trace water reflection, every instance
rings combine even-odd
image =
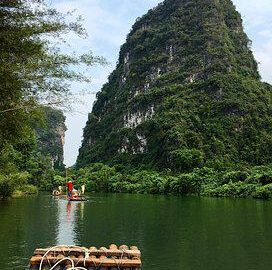
[[[58,245],[74,245],[77,243],[76,234],[76,224],[80,221],[78,220],[83,220],[84,216],[84,202],[74,202],[68,201],[64,199],[57,199],[58,205],[58,226],[57,241]]]
[[[26,198],[14,200],[0,204],[0,270],[23,269],[26,265],[35,248],[40,247],[54,246],[58,244],[71,244],[87,246],[106,246],[110,243],[136,245],[141,249],[143,256],[143,270],[167,270],[171,269],[194,270],[209,270],[213,269],[230,270],[257,270],[270,269],[272,264],[271,248],[272,244],[271,222],[272,218],[272,202],[266,202],[251,200],[239,200],[187,197],[136,195],[108,195],[92,194],[88,202],[69,202],[63,199],[54,199],[50,196],[43,195],[33,198]]]

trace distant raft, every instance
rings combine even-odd
[[[36,249],[30,261],[30,270],[47,270],[51,269],[62,270],[94,270],[98,269],[103,270],[140,270],[142,265],[141,260],[141,251],[135,246],[129,247],[125,245],[118,246],[112,243],[108,248],[102,247],[98,249],[95,247],[88,248],[75,246],[58,246],[45,249]]]
[[[63,193],[62,189],[61,188],[60,186],[59,189],[57,189],[53,190],[52,195],[55,198],[67,199],[69,201],[86,201],[86,197],[82,194],[85,194],[80,192],[81,191],[74,190],[71,195],[70,197],[69,197]]]

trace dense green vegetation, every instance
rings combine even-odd
[[[230,0],[211,0],[209,5],[201,0],[167,0],[137,20],[120,51],[119,63],[98,95],[84,131],[84,140],[78,156],[76,167],[70,175],[76,178],[76,187],[85,182],[89,191],[108,192],[167,193],[215,196],[251,197],[267,199],[271,197],[272,131],[272,86],[261,81],[257,65],[250,48],[251,43],[243,30],[241,17]],[[47,6],[45,2],[32,0],[26,1],[0,1],[0,65],[0,198],[6,198],[15,193],[35,193],[36,189],[49,190],[65,183],[62,160],[62,138],[64,117],[61,113],[45,105],[61,104],[69,95],[69,80],[88,81],[83,74],[77,73],[71,67],[80,63],[89,64],[104,61],[89,54],[74,56],[62,54],[50,37],[59,38],[62,33],[74,32],[84,37],[85,33],[79,22],[66,22],[66,16]]]
[[[197,195],[221,197],[251,197],[261,199],[268,199],[272,198],[272,168],[268,166],[258,166],[241,170],[232,170],[220,171],[206,167],[194,169],[192,172],[178,174],[170,170],[159,172],[149,169],[129,169],[126,167],[118,165],[112,167],[100,163],[96,163],[84,168],[70,172],[70,176],[74,179],[75,187],[79,189],[82,184],[86,185],[87,191],[96,192],[134,193],[169,194],[192,195]],[[64,178],[59,177],[58,180],[66,181]]]
[[[246,177],[239,181],[234,176],[240,173],[251,175],[257,170],[270,171],[272,160],[272,85],[261,82],[258,68],[250,47],[251,43],[243,29],[241,17],[230,0],[213,0],[208,3],[201,0],[189,1],[167,0],[137,20],[121,49],[118,64],[99,94],[84,131],[84,139],[76,165],[78,169],[88,167],[91,163],[102,162],[112,167],[121,165],[129,171],[132,167],[137,173],[121,181],[118,177],[108,183],[110,191],[122,191],[167,192],[194,193],[198,193],[216,196],[245,196],[262,197],[264,193],[269,192],[269,186],[256,180],[252,182]],[[211,171],[213,180],[206,174],[203,181],[200,185],[196,172]],[[171,171],[171,175],[177,175],[171,180],[165,180],[164,171]],[[233,174],[235,179],[222,182],[227,176]]]
[[[0,0],[0,7],[0,129],[0,199],[8,197],[18,188],[22,192],[29,190],[34,193],[34,188],[30,184],[40,187],[44,186],[44,182],[49,182],[54,174],[51,151],[48,145],[46,155],[41,143],[37,142],[37,134],[41,141],[50,140],[52,120],[57,114],[55,110],[50,116],[43,105],[54,105],[63,106],[70,94],[70,81],[90,81],[82,73],[76,72],[73,67],[80,64],[90,65],[95,62],[101,62],[102,59],[94,57],[89,53],[82,55],[73,54],[72,56],[61,53],[58,45],[62,42],[61,35],[72,32],[84,38],[85,32],[81,25],[79,20],[73,20],[66,14],[61,14],[41,0],[30,0],[24,1],[20,0],[6,1]],[[60,168],[62,165],[60,160],[56,167]],[[57,116],[62,119],[62,113]]]

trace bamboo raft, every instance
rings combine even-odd
[[[87,200],[84,196],[80,196],[77,198],[68,198],[69,201],[76,201],[74,202],[82,201],[86,201]]]
[[[89,248],[72,246],[60,246],[52,248],[42,249],[36,249],[30,261],[30,270],[47,270],[51,269],[60,270],[69,270],[79,269],[94,270],[98,269],[103,270],[141,270],[141,251],[135,246],[129,247],[125,245],[121,245],[118,249],[117,245],[111,244],[108,248],[102,247],[98,249],[94,246]]]
[[[76,198],[69,198],[68,195],[53,195],[54,198],[63,199],[70,201],[76,201],[74,202],[79,201],[87,201],[86,197],[81,195]]]
[[[85,196],[84,195],[80,195],[76,198],[69,198],[68,195],[62,194],[57,194],[53,193],[52,196],[55,198],[61,199],[65,199],[69,201],[76,201],[74,202],[79,201],[85,201],[87,200]]]
[[[55,198],[67,199],[69,197],[66,195],[60,194],[62,195],[51,195]]]

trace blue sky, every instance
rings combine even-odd
[[[72,84],[72,91],[76,94],[79,90],[86,89],[91,92],[97,92],[107,80],[108,75],[115,67],[118,58],[120,46],[125,42],[126,37],[137,17],[141,16],[146,13],[149,9],[161,2],[160,0],[48,0],[60,11],[65,12],[71,10],[76,10],[75,13],[83,16],[84,20],[83,24],[89,35],[87,39],[83,40],[73,35],[69,35],[67,39],[71,45],[70,49],[79,52],[84,52],[91,50],[96,54],[105,57],[111,64],[106,67],[96,67],[90,68],[86,71],[92,78],[92,82],[90,85]],[[272,74],[271,70],[272,62],[272,0],[235,0],[233,1],[243,18],[245,30],[253,42],[253,50],[255,57],[259,63],[259,69],[264,81],[272,82]],[[83,129],[87,120],[88,114],[91,110],[95,97],[92,93],[85,96],[77,98],[82,102],[74,102],[73,106],[74,110],[66,114],[66,124],[68,129],[66,133],[65,154],[65,164],[69,166],[74,164],[80,147],[83,133]]]

